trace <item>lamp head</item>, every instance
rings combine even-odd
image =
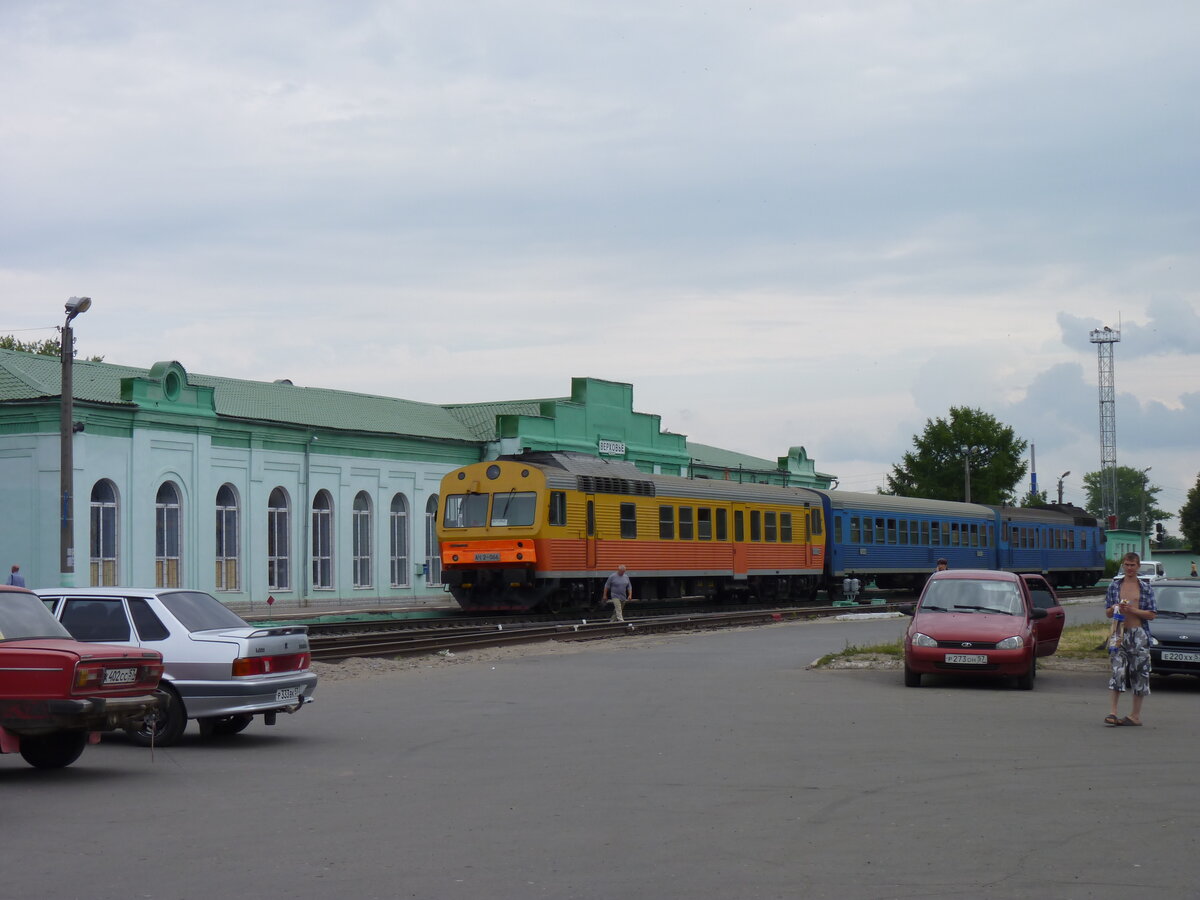
[[[90,297],[72,297],[65,303],[65,310],[67,314],[67,321],[70,321],[79,314],[87,311],[90,307],[92,302]]]

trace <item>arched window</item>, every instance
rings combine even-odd
[[[407,500],[403,494],[396,494],[392,500],[390,514],[390,582],[392,587],[409,587],[409,529]]]
[[[368,588],[372,586],[372,520],[370,499],[366,492],[360,492],[354,497],[352,519],[353,587],[358,588]]]
[[[282,591],[290,590],[290,520],[288,495],[282,487],[275,487],[269,496],[267,522],[268,529],[267,546],[268,589]]]
[[[106,478],[95,483],[92,490],[90,508],[90,576],[92,586],[112,586],[118,584],[118,503],[115,485]]]
[[[156,496],[155,513],[156,520],[155,583],[158,587],[177,588],[181,586],[180,576],[181,560],[181,506],[179,490],[173,482],[166,481],[159,488]]]
[[[332,498],[328,491],[320,490],[313,501],[312,512],[312,588],[317,589],[333,589],[332,567],[333,527],[333,505]]]
[[[436,526],[438,503],[438,495],[433,495],[427,500],[426,511],[425,546],[426,552],[427,586],[441,586],[441,572],[440,549],[437,537]]]
[[[240,590],[239,571],[239,513],[237,496],[231,484],[223,484],[217,493],[215,514],[216,520],[215,576],[215,587],[216,591],[231,592]]]

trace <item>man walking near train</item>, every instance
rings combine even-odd
[[[615,573],[609,576],[604,585],[602,602],[613,604],[613,615],[610,621],[617,622],[624,622],[623,607],[624,603],[632,600],[632,587],[630,578],[626,574],[626,565],[619,565]]]

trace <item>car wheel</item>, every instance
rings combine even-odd
[[[162,687],[156,693],[159,698],[158,709],[147,716],[139,726],[126,729],[127,733],[133,742],[141,746],[169,746],[177,742],[186,728],[187,722],[186,710],[181,700],[174,690],[168,687]]]
[[[88,740],[88,731],[64,731],[43,735],[21,736],[19,752],[30,765],[42,769],[53,769],[67,767],[79,758]]]
[[[205,717],[197,720],[202,737],[214,736],[218,737],[236,735],[249,726],[253,719],[253,715],[244,714],[224,717]]]
[[[904,682],[906,687],[920,687],[922,682],[922,674],[911,670],[906,662],[904,669]]]
[[[1021,675],[1017,676],[1017,687],[1021,690],[1033,690],[1036,674],[1036,655],[1031,660],[1029,668],[1027,672]]]

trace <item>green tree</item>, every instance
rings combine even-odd
[[[1046,491],[1042,490],[1034,494],[1027,492],[1020,495],[1018,506],[1027,507],[1045,506],[1049,504],[1048,496]]]
[[[1117,528],[1136,531],[1143,525],[1143,507],[1144,511],[1144,531],[1153,531],[1153,524],[1174,517],[1156,506],[1156,498],[1161,488],[1150,483],[1146,471],[1126,466],[1116,466],[1116,477]],[[1101,471],[1094,471],[1083,475],[1083,484],[1086,495],[1086,510],[1097,517],[1102,516],[1101,491]]]
[[[1185,504],[1181,509],[1179,527],[1183,537],[1189,545],[1192,552],[1200,553],[1200,475],[1198,475],[1195,483],[1189,491]]]
[[[61,357],[62,347],[60,338],[48,338],[41,341],[33,342],[20,341],[12,335],[1,335],[0,340],[0,349],[5,349],[56,357]],[[87,357],[87,361],[102,362],[103,356]]]
[[[887,493],[903,496],[960,501],[965,499],[967,477],[970,481],[970,498],[971,502],[992,504],[1011,503],[1015,497],[1014,488],[1027,471],[1027,465],[1021,458],[1029,443],[1017,437],[1013,430],[982,410],[963,407],[951,407],[948,419],[927,420],[924,432],[914,437],[914,450],[905,453],[902,460],[887,477]]]

